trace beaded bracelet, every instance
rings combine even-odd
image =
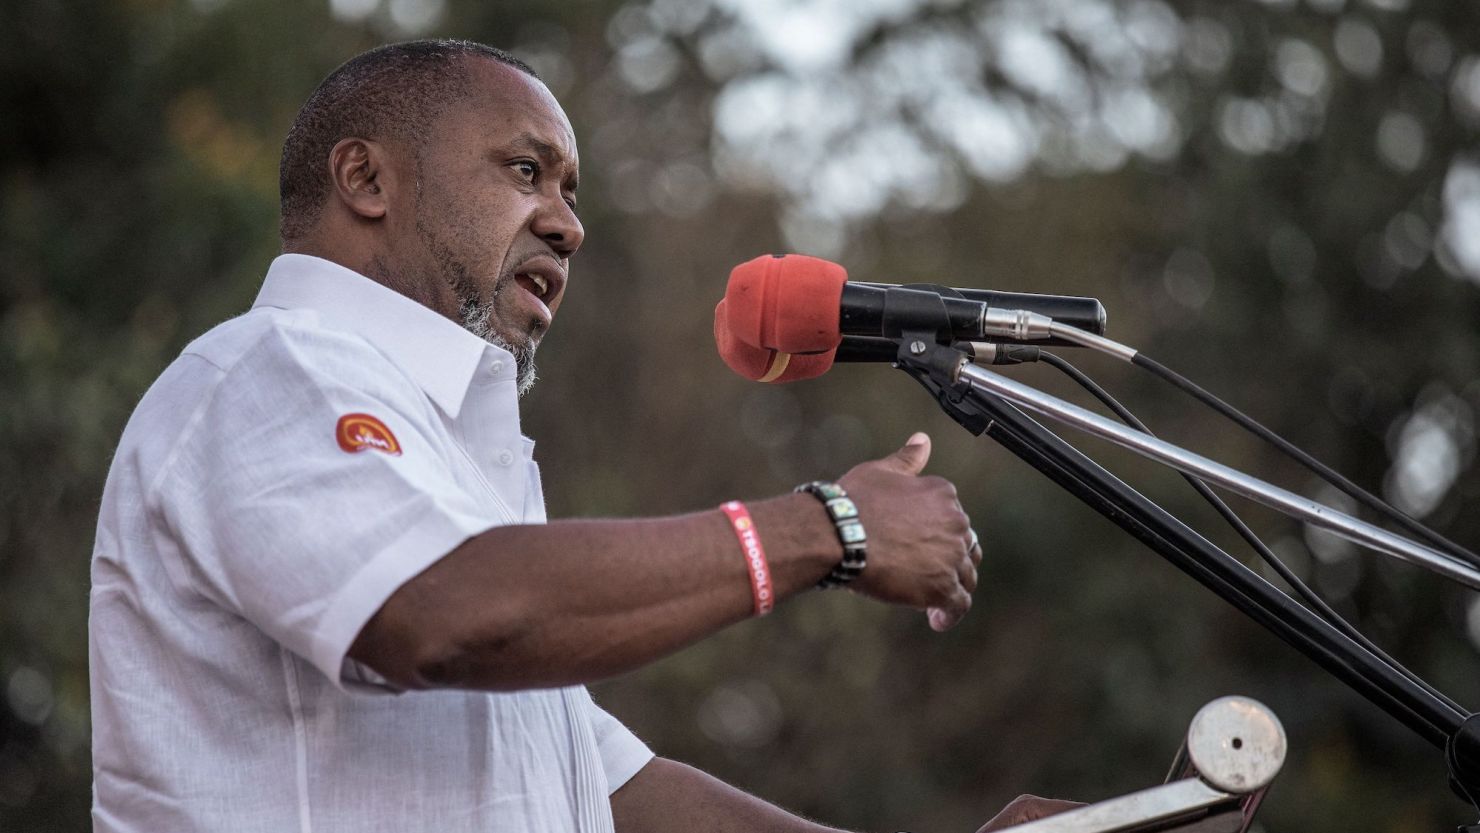
[[[855,504],[837,483],[826,481],[814,481],[797,486],[794,492],[807,492],[822,502],[843,546],[843,559],[818,583],[818,587],[825,589],[843,587],[860,575],[866,566],[867,537]]]

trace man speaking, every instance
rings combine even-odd
[[[894,454],[785,496],[660,519],[547,521],[531,444],[521,433],[517,397],[535,381],[534,355],[568,287],[570,262],[585,234],[576,214],[577,143],[561,107],[528,67],[498,49],[457,41],[389,45],[358,56],[331,74],[303,106],[284,144],[281,172],[283,255],[272,262],[253,309],[194,340],[147,392],[125,429],[105,487],[92,566],[90,637],[95,779],[94,824],[101,833],[183,833],[794,830],[823,829],[652,752],[591,700],[583,684],[634,669],[823,582],[924,611],[943,630],[967,612],[982,552],[948,481],[922,475],[930,443],[920,434]],[[1059,804],[1020,798],[993,825],[1049,814]]]

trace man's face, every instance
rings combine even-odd
[[[444,313],[486,340],[510,350],[519,365],[519,390],[522,395],[535,380],[533,355],[564,294],[570,259],[583,240],[583,228],[574,213],[578,160],[573,130],[558,104],[542,83],[514,68],[487,59],[465,58],[473,78],[472,93],[465,103],[437,120],[426,138],[415,170],[414,228],[398,228],[398,237],[411,251],[419,277],[439,286],[428,287]]]

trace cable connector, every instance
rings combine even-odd
[[[965,341],[952,345],[957,349],[963,350],[969,354],[973,363],[979,365],[1004,365],[1038,361],[1040,356],[1040,348],[1029,345],[995,343],[991,342]]]
[[[1050,338],[1050,329],[1055,321],[1050,317],[1023,309],[1002,309],[988,306],[984,308],[980,324],[982,332],[986,336],[1012,339],[1018,341],[1027,341]]]

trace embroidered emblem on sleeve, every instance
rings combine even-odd
[[[382,452],[392,456],[399,456],[401,452],[400,445],[391,430],[377,417],[362,413],[350,413],[339,418],[336,428],[336,439],[340,448],[346,452],[355,453],[368,449]]]

